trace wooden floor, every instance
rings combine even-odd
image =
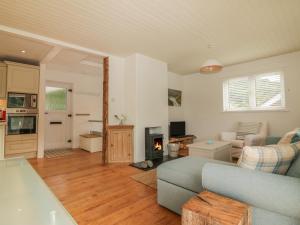
[[[63,204],[79,225],[108,225],[112,224],[141,225],[174,225],[181,224],[181,218],[177,215],[166,209],[160,206],[156,202],[156,190],[133,180],[130,176],[142,172],[132,167],[123,164],[102,166],[100,161],[102,156],[98,153],[90,153],[79,150],[75,150],[74,154],[58,158],[44,159],[31,159],[30,162],[36,170],[45,181],[57,197]]]

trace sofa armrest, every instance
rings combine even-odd
[[[223,165],[208,163],[203,167],[202,174],[202,184],[204,189],[229,197],[248,204],[255,207],[260,208],[292,217],[300,219],[300,179],[286,176],[267,173],[236,167],[225,165]]]
[[[267,138],[261,135],[249,134],[251,135],[246,135],[245,138],[245,146],[261,146],[265,144],[265,139]]]

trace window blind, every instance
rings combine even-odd
[[[228,85],[228,99],[229,109],[239,109],[248,108],[249,106],[249,82],[248,78],[243,78],[241,79],[237,79],[229,80]]]
[[[280,109],[285,107],[284,90],[284,84],[283,75],[278,72],[256,75],[225,80],[223,84],[223,99],[224,111],[254,110],[267,110]]]
[[[255,82],[255,88],[256,106],[262,108],[277,107],[281,106],[282,93],[281,92],[281,78],[280,74],[271,74],[269,75],[265,75],[256,77]]]

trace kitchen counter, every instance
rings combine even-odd
[[[1,220],[0,224],[21,225],[77,225],[75,221],[59,201],[40,177],[26,160],[22,158],[13,158],[15,159],[0,160],[0,175],[1,179],[0,192],[0,210]]]

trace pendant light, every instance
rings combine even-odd
[[[200,68],[200,72],[203,73],[214,73],[219,72],[221,71],[223,67],[221,63],[214,59],[210,59],[206,61],[205,62]]]
[[[209,59],[205,61],[200,68],[200,72],[203,73],[213,73],[220,72],[222,70],[223,66],[220,62],[215,59]],[[208,47],[208,54],[211,55],[212,55],[212,49],[216,47],[215,46],[214,44],[210,44],[206,47]]]

